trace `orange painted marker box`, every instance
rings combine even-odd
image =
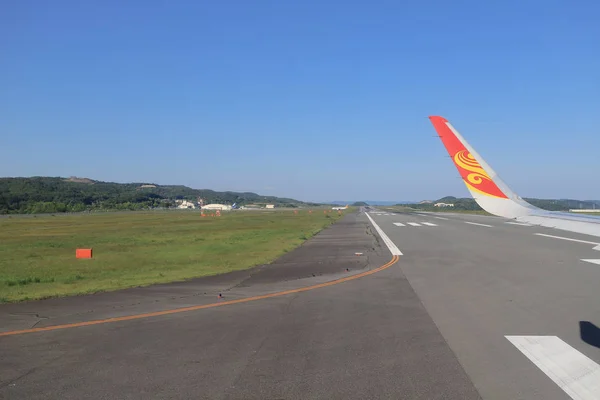
[[[91,248],[89,249],[76,249],[76,258],[79,259],[91,259],[92,257],[92,250]]]

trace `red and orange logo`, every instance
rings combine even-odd
[[[431,121],[446,149],[451,156],[462,178],[469,190],[487,196],[506,199],[507,197],[497,186],[475,158],[466,148],[449,126],[448,122],[445,118],[438,116],[429,116]]]
[[[453,159],[467,187],[471,190],[484,195],[501,198],[507,198],[507,196],[500,190],[472,154],[465,149],[455,152]]]

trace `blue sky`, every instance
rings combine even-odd
[[[600,199],[600,131],[597,120],[600,103],[599,3],[595,1],[416,1],[172,1],[24,1],[2,3],[0,16],[0,176],[82,176],[106,181],[182,184],[197,188],[248,191],[315,201],[355,199],[412,200],[468,195],[426,116],[441,115],[449,119],[515,191],[526,197]]]

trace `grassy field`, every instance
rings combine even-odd
[[[116,213],[91,215],[31,216],[0,218],[0,302],[8,302],[87,293],[182,280],[249,268],[253,266],[268,263],[297,246],[339,218],[336,212],[324,214],[322,209],[309,214],[307,210],[300,210],[297,215],[292,211],[241,211],[225,213],[220,217],[201,218],[198,212],[182,211]],[[93,259],[75,259],[75,248],[93,248]]]

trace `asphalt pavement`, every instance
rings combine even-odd
[[[592,261],[600,261],[600,251],[596,249],[598,238],[524,224],[501,218],[481,215],[426,213],[399,213],[375,212],[370,215],[404,253],[399,266],[484,399],[600,399],[600,290],[600,266]],[[529,343],[529,348],[522,351],[515,345],[513,337]],[[527,358],[526,351],[538,364]],[[545,354],[531,354],[538,350]]]

